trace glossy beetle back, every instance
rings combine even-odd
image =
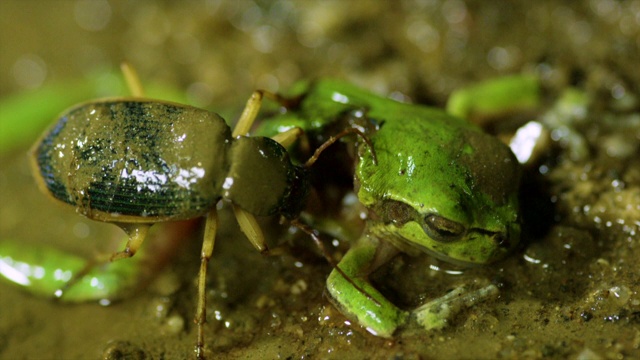
[[[34,147],[32,157],[36,177],[42,188],[56,199],[76,207],[78,211],[90,218],[103,221],[132,222],[154,222],[160,220],[173,220],[188,219],[204,214],[221,197],[220,190],[228,167],[226,154],[231,140],[230,129],[217,114],[188,106],[153,100],[133,99],[115,99],[91,102],[71,109],[62,114],[58,121]]]

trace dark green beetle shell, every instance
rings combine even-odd
[[[161,220],[177,220],[193,218],[205,214],[221,197],[221,187],[229,167],[227,153],[232,140],[230,130],[222,118],[211,112],[184,105],[141,99],[114,99],[96,101],[75,107],[64,113],[33,149],[34,170],[41,186],[56,199],[76,207],[78,211],[90,218],[103,221],[136,222],[150,222]]]
[[[108,99],[85,103],[63,113],[55,125],[41,138],[32,151],[33,169],[41,188],[56,199],[75,207],[77,211],[92,219],[109,222],[138,223],[191,219],[203,215],[222,198],[229,200],[245,210],[256,215],[281,214],[288,218],[296,217],[306,202],[309,185],[307,170],[292,164],[287,152],[280,144],[270,138],[241,136],[232,139],[230,129],[221,117],[208,111],[189,106],[154,100],[134,99]]]

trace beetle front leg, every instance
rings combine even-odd
[[[201,261],[198,279],[198,304],[194,321],[197,325],[197,342],[195,352],[197,359],[204,359],[204,325],[206,322],[206,284],[207,266],[212,255],[215,243],[215,239],[218,226],[218,219],[216,207],[212,207],[206,219],[204,236],[201,254]]]
[[[281,133],[279,133],[271,137],[271,138],[279,143],[284,147],[287,148],[292,145],[295,141],[301,137],[303,133],[302,129],[298,127],[294,127]]]
[[[232,208],[237,221],[243,234],[246,236],[249,241],[260,253],[264,253],[268,252],[268,248],[266,242],[263,232],[254,215],[246,211],[235,204],[232,204]]]

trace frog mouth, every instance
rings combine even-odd
[[[483,236],[491,238],[496,245],[500,248],[505,249],[510,249],[511,245],[509,239],[510,237],[508,231],[492,231],[484,229],[478,228],[474,228],[470,229],[470,233],[471,232],[484,235]]]
[[[519,228],[515,223],[508,222],[489,229],[478,227],[470,227],[462,222],[450,219],[437,213],[422,214],[406,203],[395,200],[384,200],[381,204],[370,209],[370,219],[380,221],[386,228],[385,237],[401,250],[410,254],[424,253],[446,262],[466,267],[486,264],[499,259],[507,254],[518,242]]]
[[[508,232],[500,231],[491,231],[484,229],[472,228],[467,230],[463,236],[455,241],[445,242],[432,241],[427,243],[423,243],[400,236],[396,237],[396,241],[392,240],[397,247],[408,253],[412,254],[423,253],[448,263],[463,267],[472,267],[484,265],[498,260],[506,255],[512,248]]]
[[[448,256],[447,255],[424,247],[420,247],[420,250],[424,253],[437,259],[456,266],[464,268],[469,268],[480,267],[486,264],[479,262],[467,261],[452,257]]]
[[[458,244],[440,244],[436,245],[432,248],[426,247],[416,243],[410,242],[406,242],[419,249],[424,253],[428,255],[451,264],[463,267],[475,267],[485,265],[500,259],[506,255],[510,249],[508,238],[504,233],[498,232],[491,232],[481,229],[481,231],[470,230],[465,240]]]

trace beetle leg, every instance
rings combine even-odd
[[[110,258],[110,261],[113,261],[134,256],[137,251],[145,239],[151,224],[125,224],[121,223],[117,225],[119,225],[129,236],[125,249],[122,251],[114,253]]]
[[[146,237],[151,224],[132,224],[120,223],[119,225],[127,234],[129,238],[124,250],[113,254],[109,257],[97,255],[92,261],[87,262],[83,268],[75,273],[71,279],[63,285],[61,289],[55,290],[57,291],[53,294],[58,298],[62,297],[66,291],[72,287],[87,275],[92,270],[97,266],[104,263],[134,256]]]
[[[271,137],[271,138],[279,143],[284,147],[287,148],[293,144],[303,133],[302,129],[298,127],[294,127],[286,131],[277,134]]]
[[[238,136],[244,136],[248,134],[256,118],[261,106],[264,92],[260,90],[255,90],[247,102],[245,107],[233,130],[232,135],[234,138]]]
[[[197,325],[197,332],[198,330],[196,349],[196,355],[198,359],[204,358],[203,352],[204,350],[204,325],[206,322],[206,293],[205,295],[206,283],[207,265],[212,255],[215,242],[215,238],[218,225],[218,219],[216,207],[212,207],[206,219],[204,236],[201,254],[201,261],[198,279],[198,304],[194,321]]]
[[[286,107],[293,106],[289,103],[295,103],[298,100],[289,101],[289,99],[284,98],[277,94],[262,90],[255,90],[247,102],[243,111],[234,128],[232,135],[234,137],[247,135],[252,127],[254,122],[261,107],[263,97],[266,97],[281,104]]]
[[[120,67],[130,92],[133,97],[144,97],[144,93],[142,85],[137,73],[135,69],[132,65],[127,62],[122,62]]]
[[[251,243],[256,249],[262,253],[268,252],[268,247],[267,247],[263,232],[254,215],[244,210],[238,206],[234,204],[231,205],[238,223],[242,231]]]

